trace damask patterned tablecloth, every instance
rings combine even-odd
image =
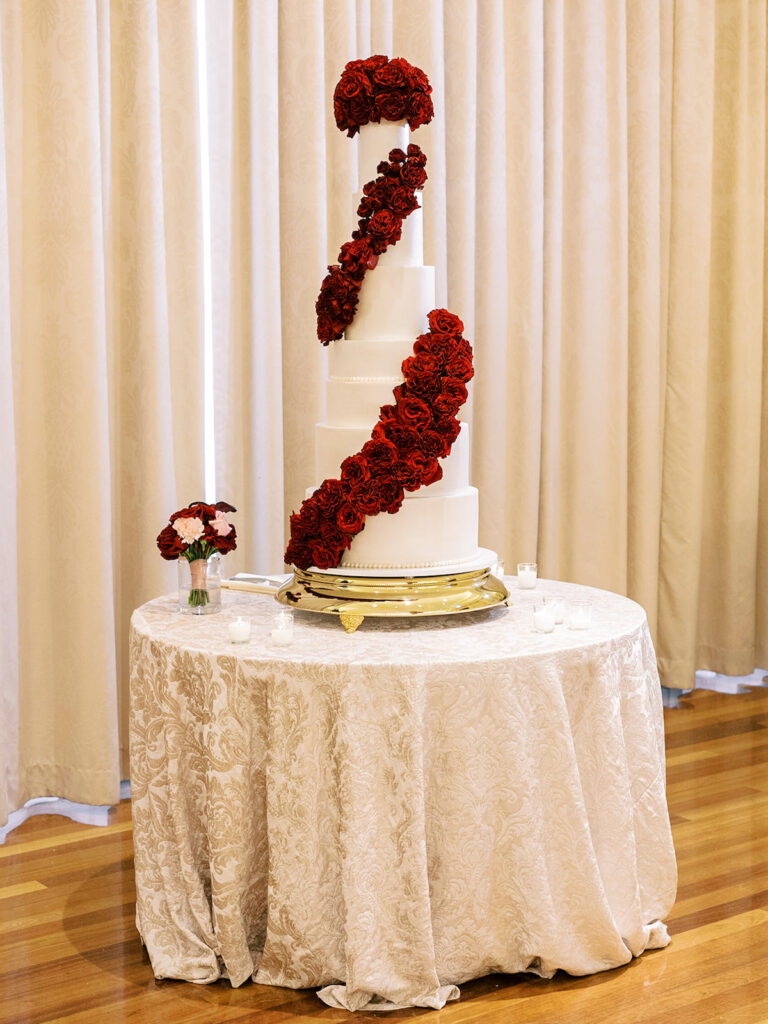
[[[203,617],[179,615],[172,596],[151,601],[133,613],[131,635],[131,764],[138,928],[157,976],[209,983],[225,974],[236,987],[247,980],[293,988],[318,987],[325,1002],[350,1009],[445,1005],[462,982],[491,972],[582,975],[612,968],[669,941],[663,920],[675,900],[676,870],[666,803],[662,704],[654,652],[643,610],[631,601],[605,592],[545,581],[526,592],[507,579],[514,604],[479,613],[420,620],[366,620],[355,634],[346,634],[335,617],[297,612],[292,646],[276,647],[268,637],[276,603],[268,596],[225,592],[222,613]],[[592,599],[594,624],[585,631],[534,632],[532,605],[541,594]],[[252,641],[236,646],[228,641],[228,623],[240,614],[252,620]]]

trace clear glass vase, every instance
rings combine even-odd
[[[218,612],[221,607],[221,571],[222,557],[215,552],[207,559],[201,558],[190,561],[182,557],[178,558],[178,600],[180,613],[202,615]]]

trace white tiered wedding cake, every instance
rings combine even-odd
[[[379,257],[376,267],[365,275],[354,319],[343,339],[330,344],[328,379],[326,383],[326,421],[315,425],[315,471],[317,487],[324,479],[338,477],[342,462],[369,441],[381,407],[393,401],[393,389],[403,381],[402,362],[413,354],[414,340],[428,330],[427,313],[435,308],[435,267],[423,265],[423,216],[420,207],[403,220],[401,239]],[[369,516],[340,563],[348,569],[406,569],[460,571],[478,560],[478,491],[469,484],[469,426],[464,422],[448,456],[440,461],[444,475],[439,481],[406,493],[400,511]],[[386,122],[362,126],[358,138],[358,191],[353,195],[352,213],[355,221],[364,183],[375,178],[378,163],[393,149],[407,151],[410,133],[407,124]]]

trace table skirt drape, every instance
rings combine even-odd
[[[642,609],[624,599],[592,590],[596,625],[585,633],[533,634],[523,595],[512,608],[461,620],[366,625],[350,637],[327,619],[300,615],[292,648],[272,648],[266,638],[270,598],[228,594],[224,614],[195,620],[177,615],[171,599],[159,599],[134,612],[131,636],[131,755],[138,927],[156,975],[208,983],[220,977],[296,988],[321,987],[321,999],[347,1009],[444,1005],[462,982],[491,972],[582,975],[611,968],[669,940],[662,921],[674,901],[676,873],[666,802],[661,697],[653,648]],[[226,624],[231,613],[250,615],[258,639],[239,648],[226,642]],[[566,595],[576,589],[550,583],[551,591]]]

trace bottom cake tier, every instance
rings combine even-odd
[[[395,514],[380,513],[367,519],[363,531],[355,537],[350,548],[343,557],[341,567],[347,569],[408,569],[449,567],[458,569],[464,563],[474,562],[478,555],[478,490],[471,486],[454,493],[429,497],[406,497],[399,511]]]

